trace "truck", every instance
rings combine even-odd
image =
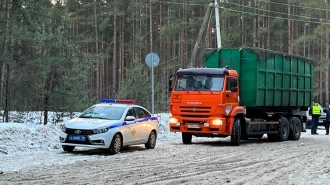
[[[313,75],[313,70],[312,59],[280,52],[258,48],[242,47],[244,48],[225,48],[205,49],[204,54],[204,66],[200,68],[189,68],[177,70],[171,77],[169,81],[170,98],[169,109],[170,114],[169,123],[170,132],[182,132],[182,143],[187,144],[192,143],[192,136],[199,137],[230,137],[230,143],[236,146],[240,145],[241,140],[245,140],[251,138],[260,138],[267,133],[268,140],[275,141],[299,140],[303,129],[302,123],[307,120],[306,113],[312,101]]]

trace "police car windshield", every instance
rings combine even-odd
[[[176,91],[222,91],[223,89],[224,78],[223,75],[180,75],[182,76],[178,76],[176,83],[175,90]]]
[[[97,118],[102,119],[117,120],[121,118],[125,109],[126,108],[106,105],[107,106],[93,106],[84,111],[79,117],[80,118]]]

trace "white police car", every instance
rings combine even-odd
[[[101,99],[99,104],[93,105],[86,110],[77,118],[75,118],[64,123],[60,132],[59,137],[63,150],[69,152],[73,151],[75,147],[82,147],[103,148],[108,149],[110,154],[115,154],[119,152],[123,146],[131,145],[144,144],[147,149],[152,149],[155,147],[156,143],[159,122],[157,118],[152,116],[151,113],[141,106],[135,105],[133,100],[125,100]]]

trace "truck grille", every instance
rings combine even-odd
[[[210,116],[211,107],[209,106],[180,106],[180,112],[181,117],[198,118],[209,118]]]

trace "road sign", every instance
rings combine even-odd
[[[160,60],[158,55],[155,53],[151,52],[148,54],[147,55],[145,59],[146,63],[149,67],[151,67],[152,85],[151,84],[152,88],[152,115],[154,115],[154,67],[156,67],[159,63]]]
[[[158,55],[156,53],[150,52],[151,53],[147,54],[146,59],[145,57],[146,64],[150,67],[156,67],[159,63],[160,59]]]

